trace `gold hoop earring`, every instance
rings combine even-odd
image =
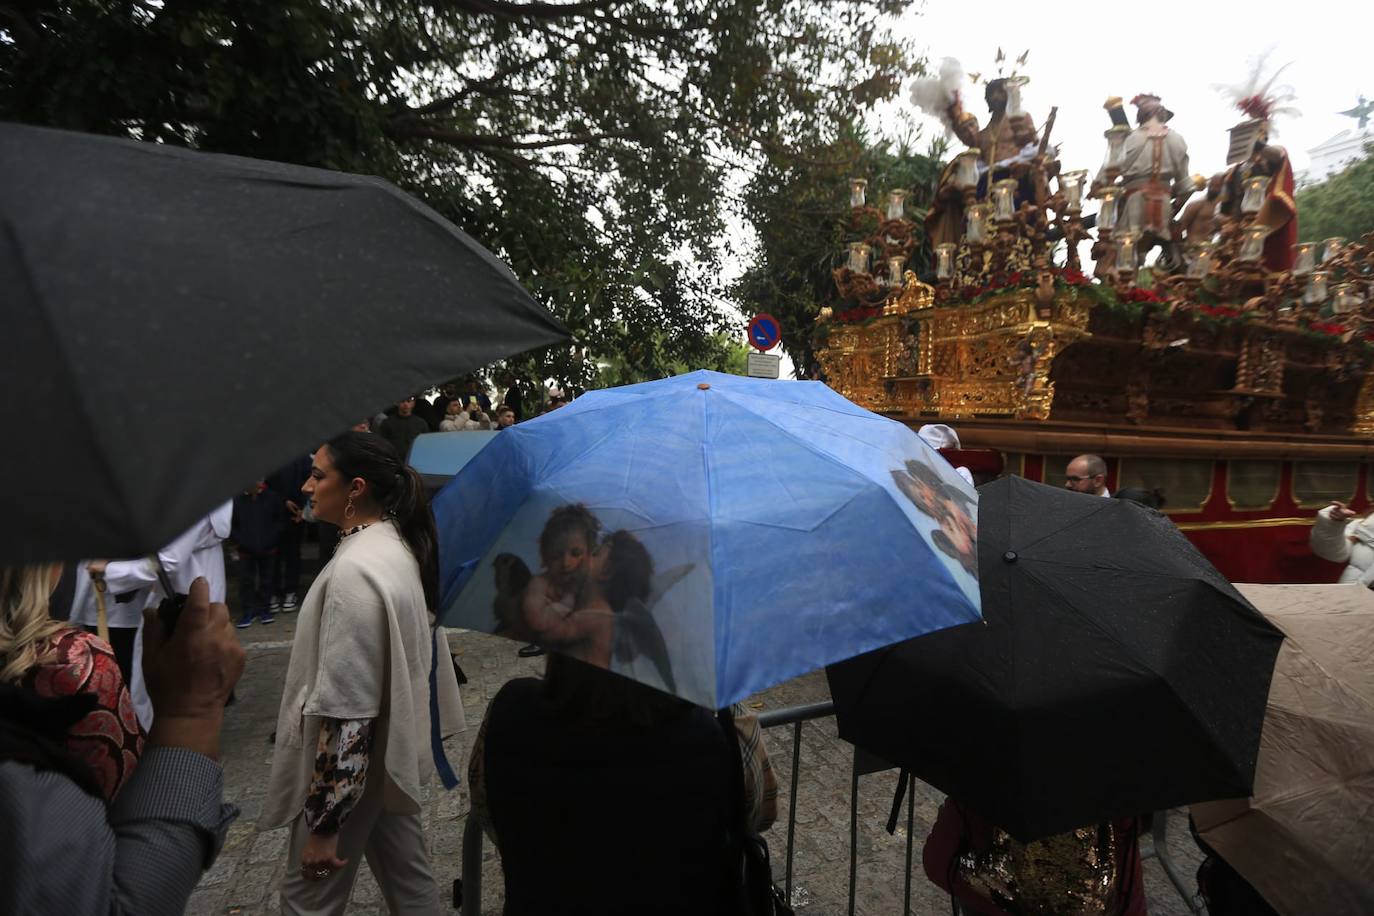
[[[351,494],[348,498],[344,514],[344,518],[347,520],[351,520],[356,512]]]

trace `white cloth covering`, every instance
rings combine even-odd
[[[1367,587],[1374,583],[1374,516],[1359,517],[1346,521],[1335,519],[1332,515],[1333,507],[1329,506],[1320,511],[1316,516],[1310,537],[1310,547],[1316,555],[1328,561],[1347,564],[1339,578],[1340,583],[1356,582]]]

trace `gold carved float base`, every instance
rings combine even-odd
[[[1034,290],[1020,289],[1003,292],[975,305],[919,308],[906,313],[885,314],[864,325],[834,326],[818,356],[830,386],[855,402],[877,412],[955,419],[984,415],[1044,420],[1050,416],[1055,393],[1050,371],[1056,356],[1067,346],[1087,336],[1091,302],[1071,290],[1058,292],[1050,302],[1038,302]]]

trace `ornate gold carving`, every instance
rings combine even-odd
[[[1367,373],[1363,379],[1355,402],[1355,419],[1352,430],[1354,434],[1364,436],[1374,436],[1374,373]]]
[[[871,409],[954,418],[973,416],[1008,416],[1038,419],[1049,417],[1055,391],[1049,375],[1055,359],[1065,346],[1088,335],[1089,303],[1068,290],[1057,295],[1047,305],[1037,303],[1034,289],[1015,289],[977,304],[944,309],[917,303],[905,317],[884,315],[865,326],[841,326],[832,331],[827,347],[818,354],[831,385],[847,397]],[[933,290],[907,285],[902,301],[933,302]]]

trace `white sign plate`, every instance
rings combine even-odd
[[[749,377],[773,379],[778,379],[780,372],[779,368],[781,356],[772,354],[753,352],[748,352],[747,357],[747,373]]]

